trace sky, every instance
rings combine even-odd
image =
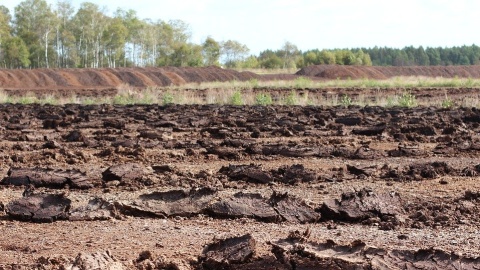
[[[480,0],[395,0],[389,1],[381,0],[234,0],[91,0],[89,1],[107,9],[110,14],[118,8],[136,10],[139,17],[165,21],[179,19],[189,23],[192,35],[191,42],[201,43],[209,36],[218,41],[235,40],[247,45],[253,55],[267,49],[278,50],[288,41],[293,43],[301,50],[370,47],[375,46],[401,48],[406,46],[445,47],[480,44]],[[16,0],[0,0],[0,5],[4,5],[12,11],[22,1]],[[84,0],[71,0],[72,5],[78,7]],[[57,0],[46,0],[54,6]]]

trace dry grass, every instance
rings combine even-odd
[[[480,87],[480,79],[464,78],[443,78],[439,77],[435,78],[425,77],[396,77],[385,80],[372,80],[368,79],[354,80],[312,80],[306,77],[299,77],[294,80],[284,80],[262,81],[254,79],[247,81],[210,82],[202,83],[191,83],[179,86],[164,87],[171,90],[188,89],[229,89],[242,90],[254,88],[255,89],[283,89],[287,88],[298,89],[309,89],[313,88],[317,89],[328,88],[360,88],[364,89],[387,88],[429,88],[433,87],[438,88],[461,88]]]
[[[173,103],[178,104],[233,104],[232,96],[236,95],[238,103],[246,105],[260,105],[258,94],[269,95],[267,104],[263,102],[262,105],[296,105],[304,106],[308,105],[319,106],[357,105],[364,106],[420,106],[455,107],[461,106],[468,107],[480,107],[479,96],[475,92],[452,101],[447,95],[421,99],[405,100],[405,95],[409,88],[427,87],[438,88],[459,88],[480,87],[480,80],[476,79],[409,77],[399,77],[383,81],[367,80],[349,80],[315,81],[300,76],[298,79],[290,81],[260,81],[256,80],[244,81],[214,82],[165,87],[151,87],[141,90],[133,88],[128,85],[119,85],[116,96],[94,97],[96,98],[78,96],[62,97],[51,94],[38,97],[31,93],[20,96],[14,96],[0,90],[0,103],[10,103],[29,104],[34,103],[60,105],[69,103],[84,104],[100,104],[105,103],[122,105],[135,104],[160,104],[165,105]],[[336,88],[360,88],[354,92],[361,94],[350,97],[339,94]],[[384,90],[392,88],[399,90],[395,95]],[[369,89],[369,94],[362,94],[361,89]],[[329,89],[326,91],[319,91],[315,89]],[[274,91],[281,88],[283,91]],[[286,92],[285,89],[293,89]]]

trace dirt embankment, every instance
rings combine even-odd
[[[52,90],[63,89],[102,89],[115,88],[123,84],[127,84],[133,87],[139,87],[181,85],[187,83],[212,82],[217,81],[222,82],[236,80],[243,81],[258,77],[260,76],[250,72],[239,72],[232,70],[215,67],[211,67],[196,68],[188,67],[180,68],[174,67],[152,68],[120,68],[112,69],[108,68],[98,69],[50,69],[16,70],[0,69],[0,88],[10,90],[37,90],[48,89]]]
[[[85,93],[97,91],[114,91],[121,85],[128,85],[134,88],[142,88],[159,86],[182,85],[189,83],[239,81],[247,81],[255,78],[262,81],[281,80],[293,80],[301,76],[307,76],[313,80],[334,79],[386,79],[398,76],[418,76],[451,78],[455,77],[464,78],[480,78],[480,66],[441,66],[421,67],[417,66],[403,67],[376,67],[354,66],[324,65],[317,65],[303,68],[295,74],[274,74],[260,75],[250,72],[243,72],[211,66],[198,68],[194,67],[131,68],[75,69],[46,69],[18,70],[0,69],[0,88],[16,94],[22,93],[26,91],[81,91]]]
[[[386,79],[401,76],[414,76],[437,77],[452,78],[456,77],[463,78],[480,78],[480,66],[416,66],[394,67],[366,66],[354,66],[332,65],[316,65],[306,67],[297,72],[296,75],[315,77],[326,79],[349,79]]]

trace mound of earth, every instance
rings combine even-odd
[[[127,85],[142,88],[156,86],[182,85],[188,83],[213,82],[217,81],[222,82],[235,80],[246,81],[260,76],[250,72],[239,72],[232,70],[211,66],[202,68],[182,67],[142,68],[126,68],[78,69],[24,69],[10,70],[4,69],[0,70],[0,84],[3,89],[8,90],[76,89],[103,89],[116,88],[120,85]]]
[[[314,77],[319,77],[323,79],[348,79],[386,79],[401,76],[413,76],[436,77],[452,78],[456,77],[463,78],[480,78],[480,66],[410,66],[394,67],[372,66],[355,66],[333,65],[314,65],[303,68],[295,74],[298,75]]]

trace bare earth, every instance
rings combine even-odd
[[[265,107],[204,106],[120,106],[102,105],[80,106],[0,105],[0,151],[2,182],[0,189],[1,214],[0,269],[184,269],[393,269],[479,269],[480,184],[477,176],[480,172],[480,112],[474,109],[394,108],[365,107],[335,108],[271,106]],[[250,242],[240,239],[242,249],[221,250],[222,259],[216,261],[208,250],[224,240],[250,234]]]

